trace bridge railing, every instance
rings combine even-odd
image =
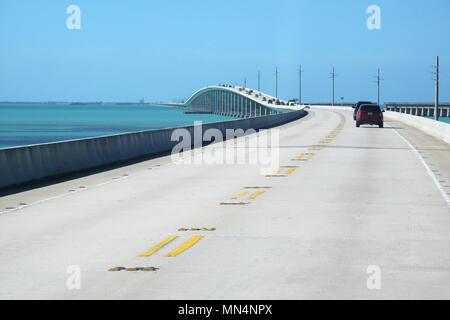
[[[389,111],[403,113],[416,116],[427,117],[435,117],[435,105],[430,103],[386,103],[386,110]],[[440,104],[438,110],[439,114],[437,115],[440,117],[450,117],[450,104]]]
[[[244,118],[258,117],[272,115],[284,112],[276,105],[272,108],[256,99],[256,93],[249,93],[245,90],[236,90],[235,88],[231,89],[227,87],[209,87],[200,90],[187,100],[184,106],[189,109],[204,112],[212,113],[220,115]],[[286,108],[285,112],[292,111]]]

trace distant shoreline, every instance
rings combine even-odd
[[[132,105],[130,104],[137,105],[170,105],[170,103],[158,102],[144,102],[146,103],[138,102],[64,102],[66,101],[58,102],[50,102],[32,101],[28,102],[20,101],[0,101],[0,104],[44,104],[65,105]]]

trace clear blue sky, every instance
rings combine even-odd
[[[338,76],[336,80],[336,97],[351,101],[362,99],[376,99],[376,85],[373,81],[378,67],[383,70],[382,101],[432,101],[434,97],[434,85],[431,73],[436,54],[441,56],[441,100],[450,101],[450,1],[446,0],[319,0],[235,1],[191,0],[187,1],[111,0],[39,0],[0,0],[0,100],[43,101],[51,100],[112,101],[136,101],[141,98],[152,101],[170,101],[174,98],[186,98],[200,87],[221,83],[242,84],[245,76],[249,87],[257,88],[257,70],[261,71],[262,90],[273,94],[275,90],[274,68],[279,67],[279,96],[286,99],[298,96],[298,78],[296,71],[300,62],[303,66],[303,98],[308,101],[331,101],[331,81],[328,76],[334,64]],[[374,4],[381,8],[382,30],[370,30],[366,27],[367,7]],[[66,7],[76,3],[81,9],[81,30],[68,30]]]

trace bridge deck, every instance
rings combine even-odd
[[[0,298],[139,298],[154,299],[265,298],[269,299],[336,298],[450,298],[450,213],[442,194],[418,157],[397,132],[409,139],[417,148],[436,176],[445,192],[450,192],[450,146],[399,123],[389,123],[385,129],[365,127],[356,130],[349,111],[313,110],[307,118],[281,127],[280,165],[287,167],[276,174],[286,177],[267,177],[259,175],[259,167],[206,165],[192,166],[172,164],[168,156],[57,184],[0,198],[0,210],[22,203],[30,205],[19,210],[0,214]],[[368,291],[366,268],[371,265],[380,266],[382,274],[381,291]],[[66,290],[68,265],[79,265],[82,271],[81,290]],[[107,272],[110,267],[137,267],[160,267],[156,272]],[[168,243],[148,257],[138,257],[166,239]],[[323,141],[340,123],[344,129],[327,143]],[[219,205],[233,200],[251,203],[242,206]],[[205,237],[193,239],[177,252],[171,252],[197,234]],[[321,141],[326,146],[321,150],[309,150]],[[204,228],[211,230],[177,231],[181,228]],[[268,189],[243,189],[246,187],[272,187]],[[249,199],[257,191],[267,191]],[[245,192],[236,200],[229,199]]]

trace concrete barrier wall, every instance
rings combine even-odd
[[[424,132],[449,144],[450,144],[450,124],[445,123],[426,118],[395,112],[389,111],[385,111],[385,119],[388,120],[390,119],[399,121],[416,128]]]
[[[99,137],[73,140],[4,149],[0,149],[0,188],[10,187],[45,178],[63,175],[141,157],[170,151],[179,141],[171,141],[172,132],[178,128],[169,128],[167,129],[152,130]],[[308,113],[303,110],[281,114],[221,122],[203,124],[203,131],[213,128],[220,130],[225,137],[226,129],[268,129],[301,118]],[[193,138],[194,126],[180,127],[189,130]]]
[[[335,107],[330,106],[312,105],[310,105],[310,108],[313,109],[323,109],[327,110],[342,111],[352,111],[355,110],[351,107],[339,106],[333,106]]]

